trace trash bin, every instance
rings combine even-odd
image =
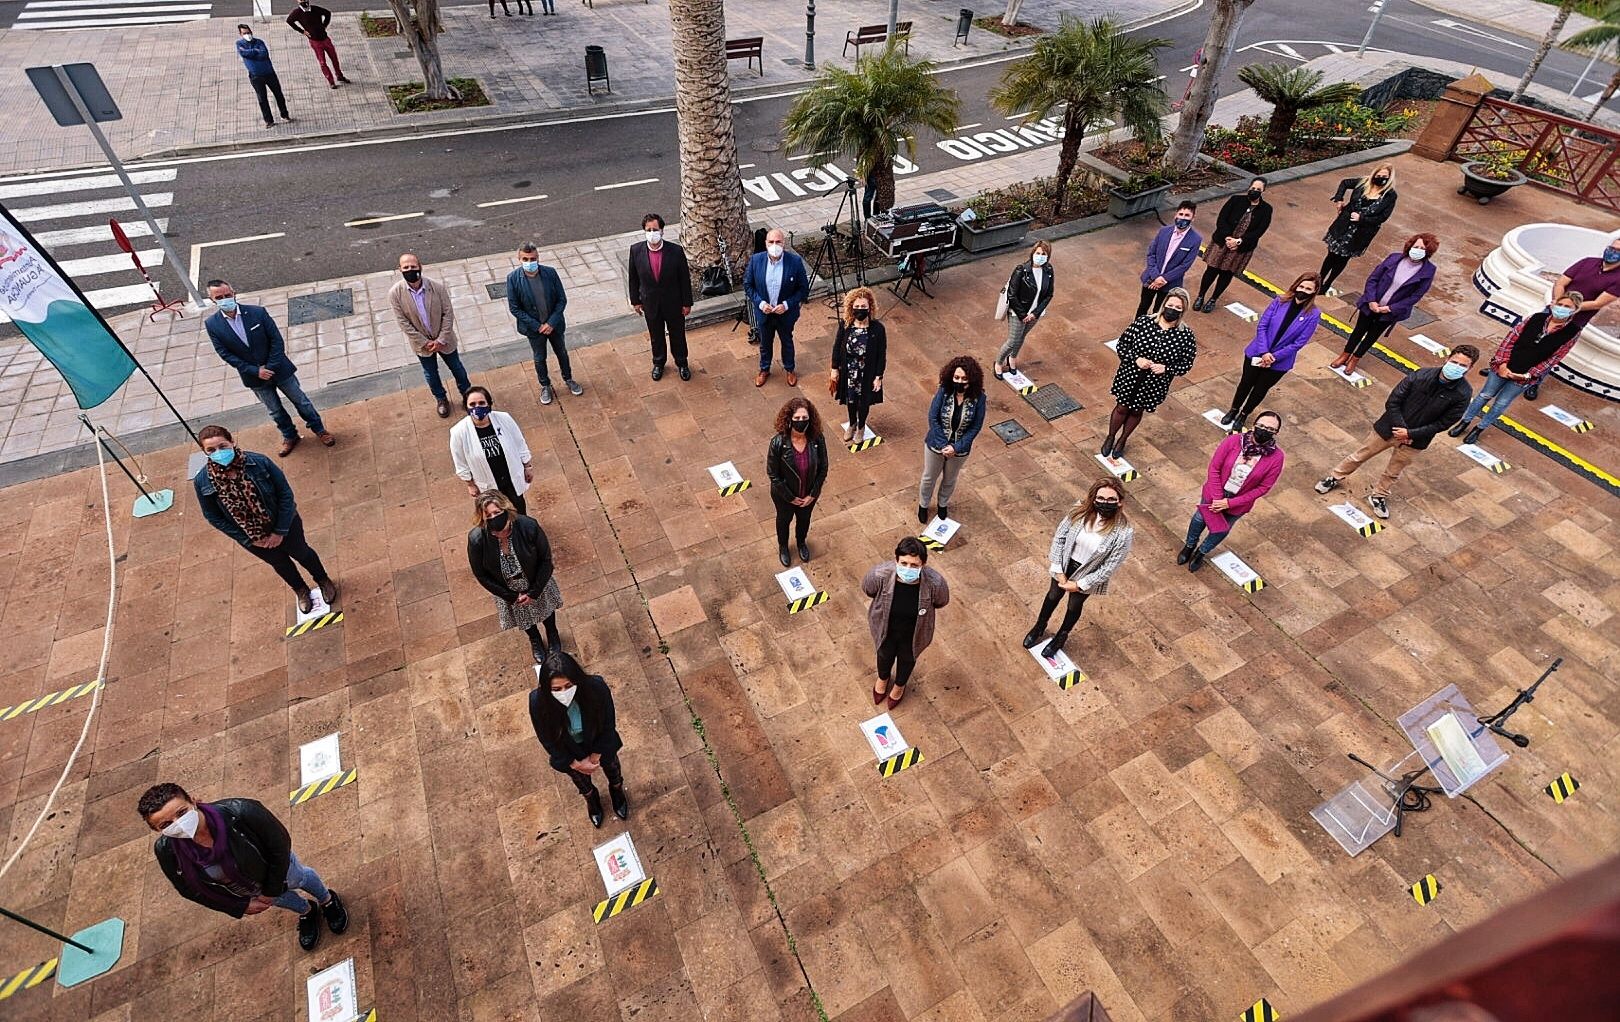
[[[607,92],[611,93],[611,83],[605,51],[603,47],[598,45],[588,45],[585,49],[585,61],[588,95],[594,94],[593,86],[597,82],[605,83]]]
[[[959,16],[957,21],[955,39],[952,45],[965,44],[972,24],[974,15],[972,9],[959,9]]]

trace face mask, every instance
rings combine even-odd
[[[1551,307],[1550,312],[1552,317],[1558,320],[1567,320],[1573,316],[1575,309],[1566,306],[1556,305]]]
[[[1032,257],[1032,262],[1035,267],[1043,266],[1048,262],[1048,256],[1044,253],[1035,253]]]
[[[238,311],[239,306],[235,297],[225,297],[217,300],[216,303],[220,310],[227,313],[234,313]]]
[[[1256,443],[1263,446],[1271,444],[1275,439],[1277,433],[1273,430],[1256,427],[1253,431],[1253,437]]]
[[[855,308],[853,311],[853,316],[856,321],[864,322],[868,320],[870,316],[870,310],[866,308]]]
[[[1182,317],[1183,311],[1177,308],[1167,306],[1162,309],[1161,314],[1164,320],[1168,322],[1176,322]]]
[[[221,448],[210,452],[208,456],[212,462],[222,467],[227,467],[232,464],[235,458],[236,452],[234,448]]]
[[[201,813],[194,807],[185,812],[169,825],[162,830],[163,834],[170,837],[190,839],[194,837],[201,821]]]
[[[661,230],[645,230],[646,241],[651,245],[657,245],[661,242],[662,236]]]
[[[503,511],[487,519],[485,525],[487,531],[499,533],[505,531],[508,525],[509,519],[509,514]]]
[[[245,41],[253,41],[254,37],[253,33],[249,32],[247,33],[242,33],[241,38]]]
[[[1467,372],[1467,367],[1453,362],[1447,362],[1441,368],[1441,372],[1444,378],[1451,381],[1461,380]]]
[[[1258,189],[1250,189],[1247,194],[1251,202],[1259,200],[1262,195],[1262,190]]]
[[[965,392],[968,387],[968,381],[959,381],[953,380],[951,384],[953,391],[959,393]]]
[[[1294,299],[1301,304],[1309,302],[1314,296],[1316,292],[1301,290],[1294,291]]]
[[[475,405],[468,408],[468,414],[477,420],[482,420],[488,418],[490,410],[489,405]]]
[[[920,579],[922,569],[919,567],[910,567],[902,565],[897,565],[896,574],[897,580],[903,583],[910,584],[916,584]]]
[[[1620,250],[1612,249],[1606,249],[1602,255],[1602,261],[1606,264],[1612,264],[1620,262]]]
[[[807,433],[810,424],[808,419],[791,419],[790,426],[793,431],[797,433]]]
[[[553,690],[551,695],[560,703],[567,708],[574,700],[578,691],[577,685],[572,685],[564,690]]]
[[[420,281],[422,277],[422,272],[418,269],[402,270],[402,276],[406,282],[414,284]]]
[[[1177,217],[1173,220],[1177,230],[1185,230],[1190,227],[1193,219],[1184,217]]]
[[[1426,250],[1420,246],[1413,246],[1407,253],[1410,258],[1415,261],[1422,261],[1426,256]]]
[[[521,267],[527,274],[534,274],[538,272],[540,265],[537,259],[533,261],[525,261],[521,263]]]
[[[1120,506],[1117,502],[1105,503],[1097,502],[1093,506],[1098,516],[1105,520],[1110,519],[1116,515]]]
[[[1389,181],[1389,177],[1386,175],[1380,175],[1372,178],[1373,185],[1380,187],[1387,185]]]
[[[769,243],[767,246],[767,252],[771,259],[778,259],[782,257],[784,249],[783,245],[779,243]]]

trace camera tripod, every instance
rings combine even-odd
[[[815,278],[829,281],[832,289],[826,301],[836,317],[841,307],[843,294],[847,289],[845,276],[846,270],[852,273],[854,286],[865,286],[864,255],[862,250],[860,205],[857,199],[854,179],[846,177],[843,183],[843,193],[832,221],[822,227],[823,238],[812,263],[812,273]],[[840,226],[844,219],[846,202],[849,208],[850,235],[841,261],[839,250],[842,237]]]

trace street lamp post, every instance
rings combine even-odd
[[[814,43],[815,0],[807,0],[806,9],[806,42],[804,62],[805,67],[810,70],[815,70]]]

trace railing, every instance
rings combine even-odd
[[[1619,132],[1533,108],[1487,97],[1479,106],[1453,149],[1453,157],[1464,161],[1494,154],[1511,154],[1515,166],[1532,181],[1591,204],[1620,212],[1620,136]]]

